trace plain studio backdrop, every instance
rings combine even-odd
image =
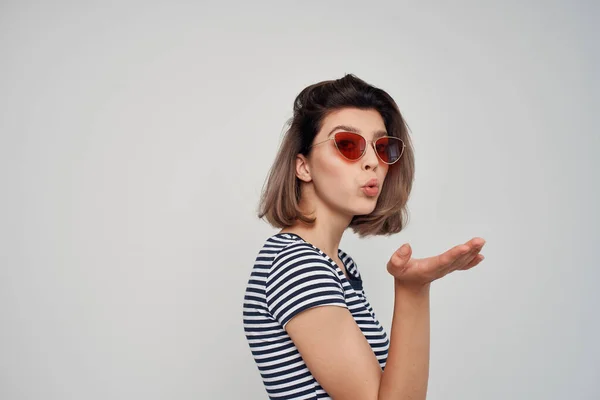
[[[389,334],[393,304],[393,279],[384,268],[393,251],[408,241],[417,257],[434,256],[477,235],[487,240],[484,262],[472,270],[454,273],[432,284],[429,399],[600,399],[599,246],[599,101],[598,2],[564,1],[355,2],[335,1],[203,3],[199,2],[46,2],[4,1],[0,6],[0,398],[8,400],[50,399],[263,399],[267,397],[243,333],[242,306],[244,291],[254,260],[265,239],[278,231],[256,217],[259,194],[278,148],[296,96],[306,85],[352,73],[392,94],[411,128],[416,154],[416,173],[407,228],[397,235],[360,240],[349,229],[339,246],[354,257],[362,271],[366,293]]]

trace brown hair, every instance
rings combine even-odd
[[[308,86],[299,93],[294,102],[293,115],[286,123],[289,127],[283,139],[262,191],[258,212],[258,218],[266,217],[268,223],[277,228],[285,228],[293,225],[297,219],[309,224],[313,223],[317,218],[310,218],[303,214],[299,207],[301,193],[300,188],[300,180],[296,177],[295,160],[298,154],[308,155],[311,151],[309,147],[322,126],[324,118],[333,111],[345,108],[374,109],[380,113],[389,135],[401,138],[406,146],[400,160],[390,166],[375,208],[369,215],[355,215],[348,226],[360,237],[375,235],[389,235],[400,232],[406,224],[408,219],[407,202],[411,191],[414,174],[414,151],[409,135],[409,129],[392,97],[385,91],[369,84],[352,74],[346,74],[343,78],[319,82]]]

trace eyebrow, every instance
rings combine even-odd
[[[362,134],[360,130],[357,128],[347,125],[336,125],[330,132],[327,137],[329,138],[336,130],[342,130],[351,132],[359,134]],[[384,130],[379,130],[374,133],[373,138],[374,139],[382,136],[386,136],[387,132]]]

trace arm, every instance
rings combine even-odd
[[[284,326],[313,376],[330,396],[336,400],[396,400],[403,399],[420,400],[426,397],[429,369],[430,331],[430,285],[432,281],[453,271],[470,269],[484,258],[478,254],[484,244],[479,240],[473,240],[467,245],[457,246],[441,255],[425,259],[411,259],[410,254],[395,253],[388,265],[388,270],[394,277],[395,299],[387,363],[383,373],[366,339],[347,308],[327,305],[307,309],[295,315]]]
[[[393,399],[426,399],[429,371],[430,339],[430,283],[419,289],[414,289],[402,286],[398,280],[394,279],[395,297],[391,331],[389,352],[385,370],[382,375],[378,399],[382,400]]]
[[[305,311],[292,318],[286,326],[286,330],[298,349],[312,374],[328,394],[335,400],[359,399],[372,400],[425,399],[427,386],[429,363],[429,285],[420,290],[403,287],[395,282],[395,301],[390,340],[390,348],[385,369],[383,373],[372,350],[363,334],[347,309],[333,306],[316,307]]]

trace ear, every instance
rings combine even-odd
[[[308,159],[302,154],[298,154],[296,158],[296,175],[301,181],[308,182],[312,181]]]

